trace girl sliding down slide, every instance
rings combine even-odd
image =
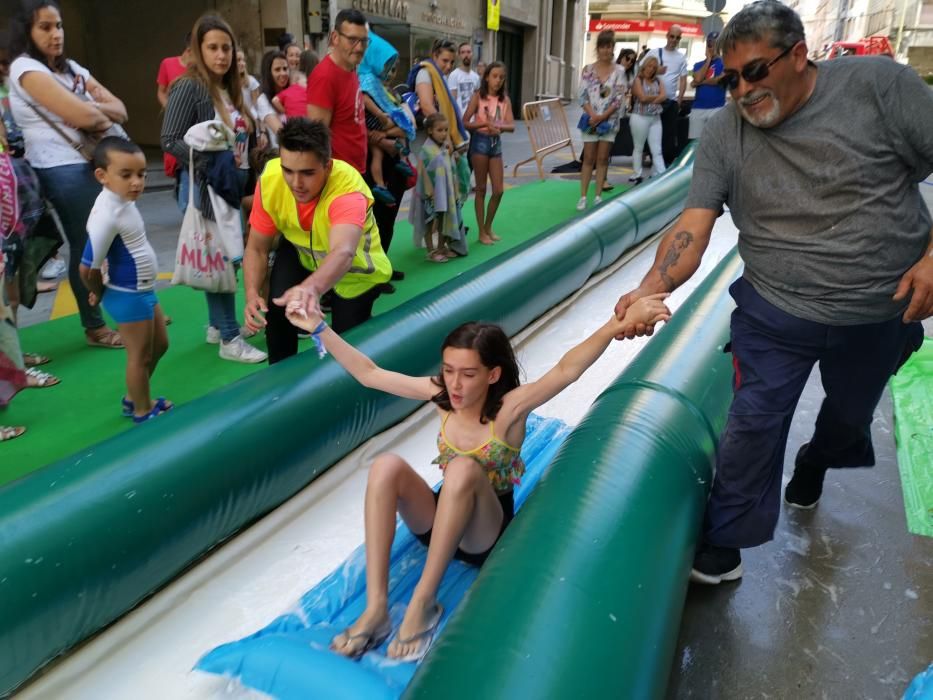
[[[352,625],[332,639],[331,649],[353,659],[382,644],[392,631],[387,602],[390,551],[395,532],[396,512],[428,549],[425,566],[394,640],[388,647],[388,655],[401,661],[417,661],[426,654],[444,610],[435,598],[443,575],[453,557],[480,567],[514,515],[513,490],[525,470],[520,455],[528,415],[579,378],[597,360],[613,339],[639,324],[652,326],[671,317],[662,293],[642,298],[630,307],[621,321],[613,317],[592,335],[565,354],[558,364],[537,381],[520,386],[518,365],[506,333],[496,325],[472,322],[459,326],[443,341],[440,373],[435,377],[412,377],[383,369],[327,327],[319,313],[292,292],[274,302],[286,308],[286,315],[294,325],[311,333],[360,384],[405,398],[435,402],[441,421],[438,443],[439,456],[434,460],[445,473],[442,488],[436,493],[401,457],[387,452],[377,456],[370,471],[365,497],[366,609]]]

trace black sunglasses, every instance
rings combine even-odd
[[[777,56],[769,61],[762,59],[756,59],[743,66],[740,71],[729,70],[724,72],[718,81],[718,85],[723,88],[731,91],[737,89],[740,77],[749,83],[754,83],[765,79],[769,75],[770,69],[775,63],[790,53],[790,51],[798,44],[794,44],[783,51]]]

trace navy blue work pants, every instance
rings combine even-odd
[[[731,317],[731,347],[734,369],[734,396],[720,440],[716,471],[704,520],[704,541],[717,546],[743,548],[757,546],[771,540],[779,517],[784,456],[792,416],[814,364],[818,362],[825,395],[807,451],[807,461],[828,468],[870,466],[875,462],[869,426],[887,380],[922,342],[921,323],[904,324],[900,316],[885,322],[848,326],[831,326],[794,317],[764,300],[743,277],[729,288],[738,306]]]

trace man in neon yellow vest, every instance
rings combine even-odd
[[[279,133],[280,157],[267,163],[256,188],[250,220],[250,230],[243,264],[246,296],[245,323],[250,330],[266,329],[270,365],[297,353],[297,329],[286,320],[283,307],[290,300],[299,300],[311,311],[320,312],[320,296],[333,288],[331,327],[339,334],[370,318],[381,285],[391,279],[392,267],[382,247],[377,226],[372,213],[373,197],[359,172],[349,164],[331,157],[330,131],[323,123],[302,118],[291,118]],[[262,296],[275,236],[282,235],[269,276],[269,297],[275,301],[270,307]]]

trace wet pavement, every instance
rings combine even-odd
[[[894,443],[892,404],[887,390],[876,411],[872,431],[877,464],[873,468],[832,470],[827,475],[823,497],[814,511],[784,507],[773,542],[743,552],[744,577],[738,582],[713,587],[690,585],[668,689],[667,699],[745,700],[754,698],[843,700],[901,698],[908,683],[933,661],[933,539],[908,533]],[[785,457],[784,484],[791,478],[797,448],[809,439],[823,396],[817,371],[813,371],[793,421]],[[933,182],[921,185],[928,205],[933,210]],[[926,335],[933,338],[933,318],[924,323]]]

